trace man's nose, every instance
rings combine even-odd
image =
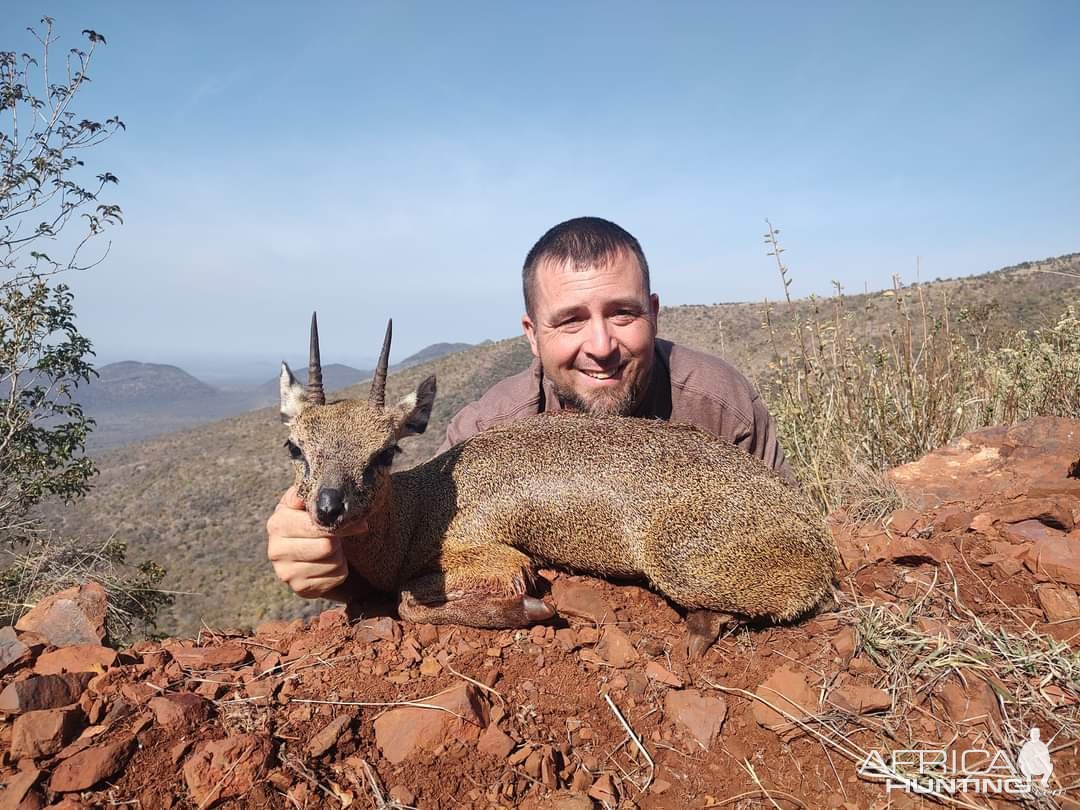
[[[599,317],[590,320],[585,344],[582,349],[589,355],[602,358],[610,356],[618,350],[618,344],[611,330],[606,318]]]

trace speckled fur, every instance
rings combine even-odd
[[[383,411],[358,400],[305,407],[291,422],[290,436],[306,458],[296,466],[299,491],[311,512],[318,487],[344,488],[347,506],[341,529],[364,517],[368,532],[344,540],[351,568],[377,589],[401,593],[401,615],[414,621],[451,622],[483,627],[521,626],[530,623],[520,605],[536,563],[607,577],[644,577],[678,605],[745,616],[792,619],[814,608],[830,594],[838,553],[819,515],[801,492],[788,486],[761,461],[695,427],[652,420],[568,414],[533,417],[485,431],[417,468],[392,474],[377,462],[400,436],[424,431],[434,394],[433,378],[429,390]]]

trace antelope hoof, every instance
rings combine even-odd
[[[687,661],[700,659],[718,638],[722,630],[735,620],[730,614],[705,610],[699,610],[689,614],[686,621],[686,630],[682,643],[684,653]]]
[[[540,622],[545,621],[551,618],[555,615],[555,611],[544,601],[535,597],[526,595],[522,597],[522,605],[526,616],[530,622]]]

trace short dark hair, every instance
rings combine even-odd
[[[542,261],[572,262],[574,269],[583,269],[590,266],[606,264],[622,252],[627,251],[635,257],[641,270],[646,294],[651,293],[648,263],[638,240],[619,225],[599,217],[579,217],[561,223],[551,228],[537,241],[526,257],[522,272],[522,285],[526,311],[532,318],[534,301],[533,291],[536,269]]]

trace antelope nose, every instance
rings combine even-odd
[[[331,525],[344,513],[345,505],[341,490],[325,488],[319,491],[316,503],[316,514],[319,521],[325,525]]]

